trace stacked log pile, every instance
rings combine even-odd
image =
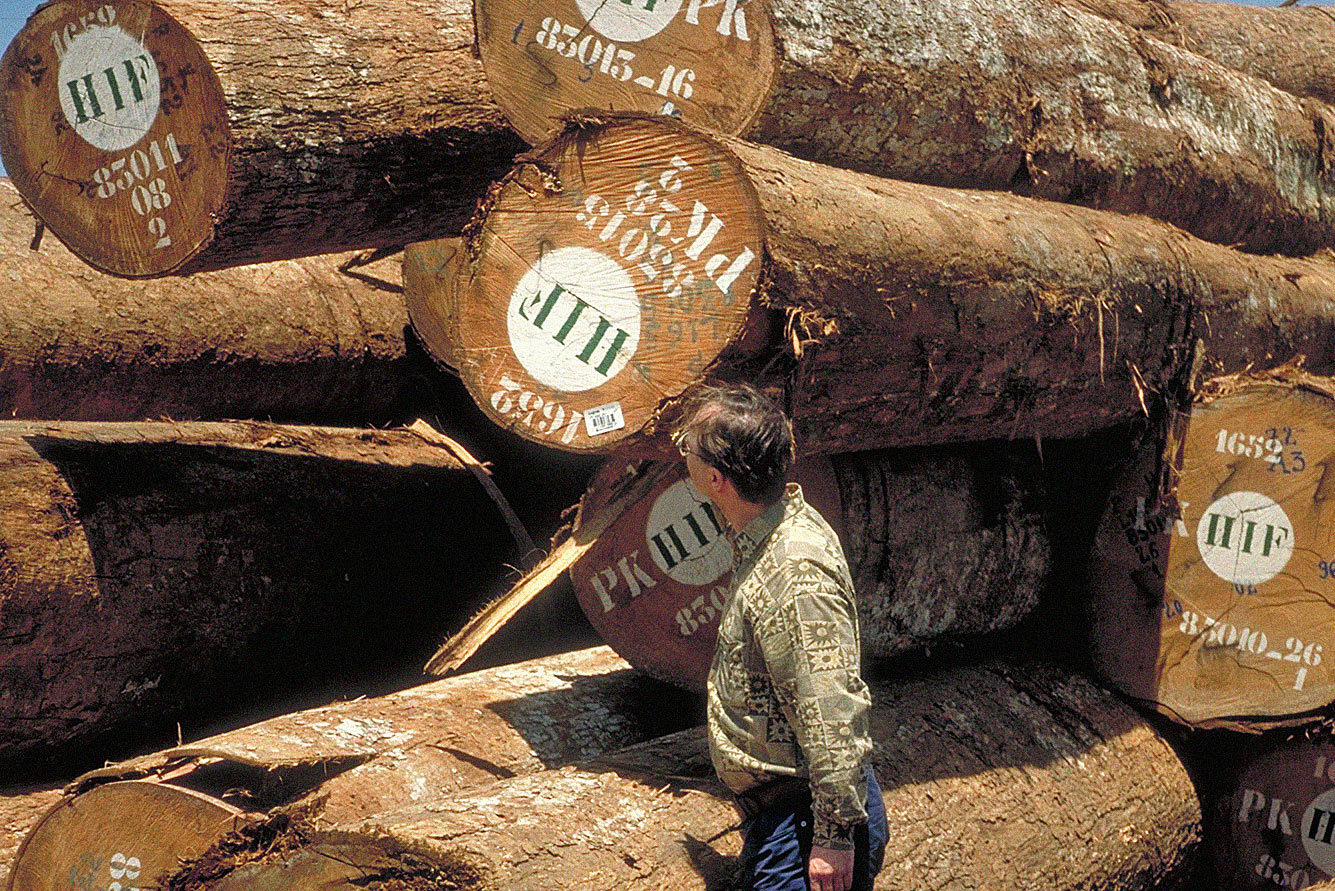
[[[1195,876],[1219,887],[1303,887],[1335,874],[1335,786],[1329,641],[1335,560],[1327,508],[1335,413],[1335,83],[1321,61],[1335,45],[1335,17],[1311,9],[1238,9],[1190,0],[862,0],[837,7],[786,0],[501,0],[337,3],[330,0],[54,0],[36,11],[0,61],[0,151],[14,184],[0,187],[0,412],[0,651],[0,761],[37,782],[0,799],[0,828],[20,836],[6,891],[113,884],[183,889],[724,887],[735,875],[740,819],[709,767],[697,700],[728,591],[729,531],[665,442],[687,394],[701,382],[746,381],[770,392],[792,413],[801,455],[793,477],[839,533],[855,579],[873,707],[874,760],[894,831],[880,886],[1173,888]],[[204,701],[306,695],[383,657],[385,688],[455,628],[427,673],[459,666],[488,638],[493,663],[551,650],[502,626],[540,592],[559,587],[611,648],[559,655],[261,721],[125,761]],[[512,480],[585,494],[542,558],[519,516],[557,527],[550,496],[505,485]],[[516,511],[470,446],[524,439],[495,470]],[[477,410],[436,402],[454,373]],[[1078,454],[1097,436],[1119,444],[1116,463]],[[418,343],[447,371],[420,386]],[[58,802],[48,781],[77,762],[83,770]]]

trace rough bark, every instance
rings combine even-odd
[[[1210,766],[1220,775],[1205,799],[1206,839],[1220,886],[1246,891],[1277,887],[1318,889],[1335,885],[1329,878],[1335,874],[1335,845],[1331,844],[1330,821],[1335,810],[1335,743],[1325,734],[1309,739],[1271,739],[1229,746]]]
[[[959,669],[875,689],[873,758],[893,829],[878,887],[1148,889],[1170,880],[1189,857],[1198,839],[1200,810],[1186,772],[1168,745],[1126,707],[1085,681],[1041,666]],[[304,838],[286,857],[239,867],[223,878],[202,884],[175,878],[169,887],[226,889],[434,887],[528,889],[726,888],[733,877],[740,820],[712,774],[702,733],[689,730],[576,767],[499,782],[462,796],[446,797]]]
[[[777,44],[778,70],[766,95],[767,78],[739,72],[736,53],[744,44],[716,52],[694,71],[697,92],[726,85],[725,105],[761,109],[753,127],[723,130],[829,164],[929,184],[996,189],[1123,212],[1144,213],[1179,225],[1204,239],[1261,252],[1305,252],[1335,244],[1335,176],[1327,169],[1335,135],[1335,110],[1315,100],[1301,100],[1253,77],[1060,0],[972,0],[944,5],[933,0],[871,0],[833,5],[802,0],[773,0],[771,23],[760,3],[745,7],[758,41],[772,28]],[[487,70],[517,126],[532,142],[544,139],[562,115],[577,108],[654,111],[663,100],[654,84],[638,90],[543,48],[546,43],[514,29],[548,16],[593,33],[580,9],[600,7],[568,0],[541,3],[479,2],[479,21],[495,19]],[[639,54],[675,56],[680,33],[672,27],[633,45]],[[722,115],[706,99],[698,108],[674,95],[685,121],[714,129]],[[542,79],[517,77],[525,57],[542,60]],[[699,28],[696,50],[715,37],[712,28]],[[1315,65],[1324,64],[1319,45],[1304,47]],[[508,48],[516,64],[497,64]],[[716,23],[719,6],[701,18]]]
[[[11,786],[0,790],[0,887],[8,888],[12,862],[22,841],[47,811],[62,799],[60,786],[40,785]]]
[[[19,190],[56,235],[89,263],[114,274],[137,276],[182,273],[358,248],[388,246],[459,232],[478,199],[522,147],[493,101],[473,49],[473,26],[468,2],[288,0],[168,1],[153,6],[134,0],[60,0],[36,12],[7,52],[0,75],[5,86],[0,143],[6,166]],[[155,164],[173,201],[160,217],[172,244],[162,248],[131,204],[135,186],[98,198],[96,173],[134,150],[104,150],[85,140],[58,104],[61,61],[50,36],[72,25],[71,41],[78,41],[81,17],[109,5],[129,33],[146,35],[143,43],[160,68],[161,110],[137,148],[150,153],[155,141],[167,164]],[[169,131],[174,137],[179,164],[164,147]]]
[[[1335,245],[1335,179],[1326,164],[1335,136],[1335,112],[1323,104],[1301,101],[1255,78],[1065,4],[983,0],[947,5],[916,0],[831,6],[799,0],[775,0],[774,13],[783,48],[776,90],[748,137],[818,160],[919,182],[999,189],[1167,220],[1206,240],[1260,252],[1302,252]]]
[[[574,451],[606,451],[639,432],[650,436],[686,379],[740,377],[786,389],[801,447],[826,453],[993,438],[1076,437],[1140,416],[1157,395],[1180,387],[1191,369],[1197,342],[1210,372],[1229,373],[1306,354],[1314,371],[1335,372],[1335,266],[1328,257],[1305,260],[1255,257],[1195,239],[1175,228],[1148,220],[1001,194],[913,185],[820,166],[735,140],[715,144],[717,184],[673,180],[673,156],[709,157],[698,136],[661,120],[628,119],[571,132],[516,169],[483,215],[459,325],[461,374],[473,397],[494,420],[531,439]],[[523,287],[559,247],[594,251],[634,281],[638,305],[619,311],[639,323],[639,342],[625,341],[604,382],[576,392],[543,382],[556,360],[544,364],[516,354],[516,346],[542,342],[552,353],[572,316],[570,289],[598,298],[606,289],[594,263],[565,274],[562,301],[544,318],[544,289],[531,296]],[[691,245],[713,213],[723,222],[719,233],[750,231],[750,211],[713,197],[743,193],[754,187],[763,223],[763,242],[738,237],[725,251],[720,239],[691,256],[675,244]],[[533,405],[587,412],[614,402],[622,409],[625,427],[590,436],[586,427],[549,424]],[[588,342],[605,351],[612,339],[585,314],[567,338],[572,354]],[[759,291],[748,299],[747,282],[759,272]],[[731,281],[725,273],[750,260]]]
[[[35,223],[8,182],[0,181],[0,281],[7,283],[0,304],[0,415],[6,418],[58,418],[68,420],[133,420],[165,416],[178,419],[251,417],[307,421],[384,421],[405,410],[409,378],[403,332],[407,321],[392,259],[341,270],[360,259],[354,254],[277,262],[163,281],[129,282],[94,271],[52,238],[43,239],[39,251],[29,251]]]
[[[267,808],[280,807],[313,823],[330,824],[355,821],[395,807],[598,756],[624,746],[689,726],[696,711],[683,694],[642,677],[607,648],[602,647],[458,676],[389,695],[340,703],[287,715],[86,774],[70,785],[59,819],[48,819],[30,838],[14,868],[17,891],[41,891],[72,874],[97,879],[116,849],[133,853],[146,880],[174,870],[180,853],[149,818],[156,800],[208,798],[223,813],[223,800],[247,812],[238,820],[217,821],[193,833],[189,860],[197,857],[238,825],[253,825]],[[81,859],[91,853],[94,867]]]
[[[946,639],[980,634],[1014,625],[1035,606],[1048,573],[1049,549],[1036,477],[1000,449],[968,456],[946,453],[869,453],[803,461],[795,471],[807,501],[817,507],[840,535],[856,587],[863,655],[873,659],[886,659]],[[597,630],[622,656],[648,674],[702,689],[713,653],[719,615],[725,603],[732,551],[711,508],[694,493],[681,466],[621,517],[569,571],[578,601]]]
[[[1178,721],[1198,727],[1220,726],[1255,731],[1279,724],[1310,723],[1335,699],[1327,647],[1335,628],[1335,567],[1326,562],[1335,547],[1325,469],[1332,458],[1331,426],[1335,421],[1335,383],[1286,368],[1270,373],[1217,379],[1207,384],[1195,405],[1148,433],[1114,489],[1097,536],[1090,573],[1093,650],[1098,671],[1114,686]]]
[[[1141,33],[1208,58],[1220,64],[1260,78],[1293,95],[1335,104],[1335,74],[1327,63],[1335,54],[1335,18],[1330,10],[1318,6],[1260,7],[1220,2],[1194,2],[1190,0],[1069,0],[1069,4],[1134,28]]]
[[[273,424],[6,422],[0,428],[0,579],[5,580],[0,613],[0,759],[45,758],[68,753],[113,731],[165,733],[181,715],[207,714],[234,698],[287,689],[299,680],[355,670],[374,661],[384,673],[398,659],[417,661],[437,629],[473,607],[501,570],[496,556],[511,549],[505,526],[493,512],[476,508],[483,495],[471,474],[443,451],[406,432],[277,426]]]

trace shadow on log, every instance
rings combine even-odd
[[[1039,482],[1013,449],[985,448],[966,454],[938,450],[854,454],[800,461],[795,474],[807,501],[817,507],[840,536],[856,587],[864,659],[885,659],[951,639],[1002,629],[1019,622],[1037,603],[1050,563]],[[726,600],[733,553],[712,506],[695,494],[681,465],[624,514],[570,570],[577,598],[594,627],[627,660],[651,675],[701,690],[713,655],[718,619]],[[585,498],[592,504],[617,461],[613,459]]]
[[[445,452],[407,432],[290,427],[269,424],[8,422],[0,425],[0,629],[0,759],[48,759],[87,748],[110,732],[166,737],[182,713],[193,717],[318,677],[349,676],[374,666],[382,677],[424,658],[432,634],[472,608],[499,580],[512,547],[504,523],[488,507],[473,475]]]

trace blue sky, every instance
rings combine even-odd
[[[13,37],[22,26],[27,17],[38,4],[32,0],[0,0],[0,47],[7,47]],[[1230,2],[1239,2],[1251,5],[1269,6],[1278,5],[1279,0],[1230,0]],[[1335,5],[1335,0],[1321,0],[1320,5]],[[1311,0],[1305,0],[1305,5],[1314,5]],[[0,165],[0,176],[5,172]]]

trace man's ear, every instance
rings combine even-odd
[[[710,476],[709,480],[713,493],[724,494],[736,494],[728,491],[731,483],[727,476],[719,470],[711,465],[709,466]]]

